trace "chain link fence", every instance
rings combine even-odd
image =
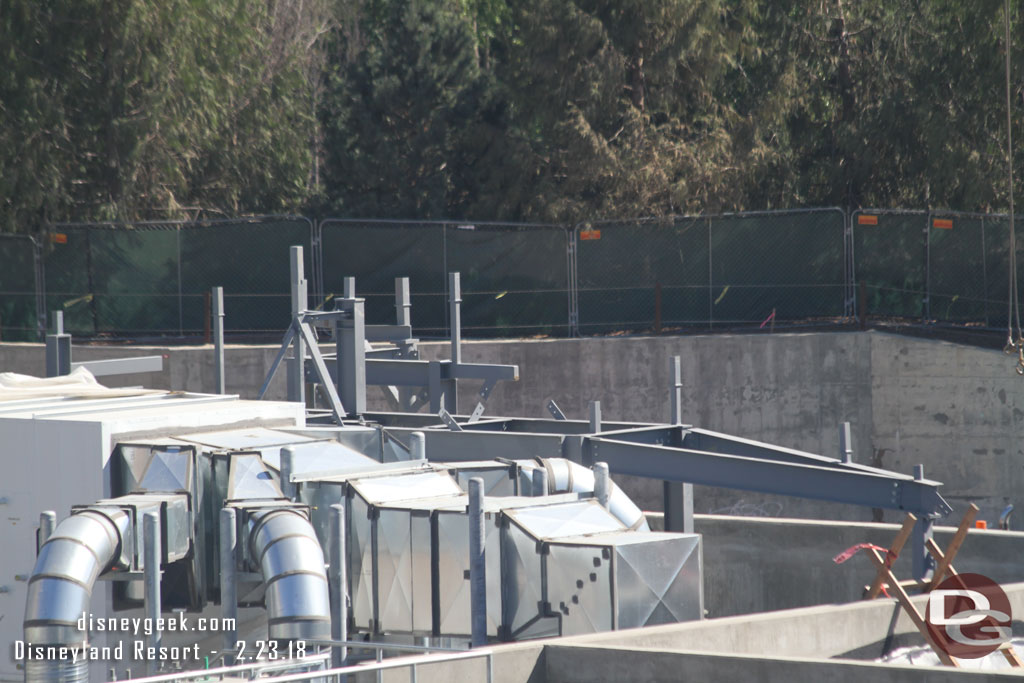
[[[867,209],[851,213],[854,247],[855,279],[860,288],[860,314],[918,321],[927,324],[946,324],[992,329],[1006,328],[1009,293],[1009,220],[1007,215]]]
[[[39,244],[33,237],[25,235],[0,234],[0,341],[37,341],[45,323],[45,307],[41,294],[43,290],[41,281],[42,269]]]
[[[342,294],[344,277],[355,276],[357,296],[366,298],[366,320],[373,323],[394,323],[395,278],[409,277],[413,320],[418,335],[439,337],[449,334],[448,283],[447,272],[460,272],[462,330],[473,337],[501,337],[536,335],[567,336],[570,332],[567,308],[570,290],[568,247],[569,231],[558,225],[497,223],[377,221],[329,219],[319,222],[319,246],[322,256],[322,290],[325,299]]]
[[[227,332],[237,338],[276,338],[290,316],[289,246],[303,245],[311,308],[334,308],[331,299],[342,294],[345,277],[355,276],[357,295],[365,298],[369,323],[394,322],[395,277],[410,277],[415,333],[425,339],[449,334],[448,272],[461,272],[463,329],[469,337],[551,336],[836,325],[864,316],[922,324],[945,324],[983,329],[1005,329],[1009,291],[1008,219],[1005,215],[863,209],[848,214],[837,208],[814,209],[596,222],[570,227],[544,224],[328,219],[315,224],[305,217],[267,217],[194,223],[66,224],[51,226],[38,240],[22,235],[0,235],[0,340],[37,340],[46,326],[46,311],[64,311],[66,329],[79,338],[194,339],[209,335],[211,287],[224,287]]]
[[[192,223],[162,222],[127,224],[63,224],[52,227],[43,250],[46,310],[64,312],[65,330],[76,336],[145,339],[151,337],[201,337],[209,331],[211,287],[224,286],[227,332],[278,333],[290,315],[288,247],[297,244],[304,245],[307,262],[312,254],[313,232],[311,222],[305,218],[270,217],[266,218]]]

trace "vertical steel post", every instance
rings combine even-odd
[[[162,637],[161,629],[155,627],[161,613],[160,577],[161,573],[161,529],[159,513],[152,511],[144,513],[143,522],[144,552],[144,604],[146,617],[155,625],[149,638],[149,646],[153,648],[160,648]],[[158,660],[154,658],[148,662],[148,670],[151,676],[158,672]]]
[[[348,602],[346,568],[345,508],[343,504],[332,504],[330,508],[330,531],[329,556],[332,636],[332,640],[343,641],[347,640],[347,630]],[[332,649],[332,667],[342,667],[347,657],[347,647],[335,645]]]
[[[279,463],[280,487],[284,496],[290,500],[294,500],[296,495],[296,488],[294,484],[291,480],[291,476],[293,472],[295,452],[294,448],[285,446],[280,449],[280,458]]]
[[[45,511],[40,514],[40,522],[37,540],[37,552],[46,542],[53,533],[56,525],[57,516],[55,511]]]
[[[409,282],[409,278],[405,277],[395,278],[395,295],[396,323],[399,325],[406,325],[411,326],[411,302]]]
[[[469,527],[471,621],[472,647],[479,647],[486,644],[487,634],[487,609],[485,547],[484,543],[485,533],[483,508],[484,490],[483,478],[475,477],[469,480],[469,503],[468,507]]]
[[[609,469],[607,463],[599,462],[594,464],[593,468],[594,478],[594,493],[595,497],[600,504],[607,509],[608,507],[610,495],[610,484]]]
[[[449,281],[450,329],[451,333],[451,360],[454,365],[461,364],[461,297],[460,274],[459,272],[448,273]]]
[[[46,377],[53,377],[71,374],[71,336],[64,333],[63,311],[54,311],[52,316],[54,333],[46,335]]]
[[[352,315],[337,322],[336,329],[337,374],[338,393],[348,415],[353,417],[366,412],[366,349],[364,299],[345,297],[341,303],[340,310],[348,310]],[[352,278],[352,289],[354,289],[354,278]]]
[[[237,624],[238,611],[237,606],[237,582],[235,564],[237,540],[236,525],[236,511],[232,508],[223,508],[220,513],[219,525],[220,537],[220,591],[222,623],[231,624]],[[233,653],[236,647],[237,627],[223,632],[225,655],[224,664],[230,667],[234,662]]]
[[[843,463],[853,463],[853,457],[851,425],[848,421],[842,423],[840,427],[840,458]]]
[[[426,440],[424,432],[413,432],[410,436],[410,448],[412,460],[426,460]]]
[[[532,472],[532,495],[538,497],[546,495],[548,491],[548,481],[547,470],[543,466],[539,466]]]
[[[224,344],[224,310],[223,287],[214,287],[212,291],[214,339],[214,355],[216,390],[217,394],[226,394]]]
[[[670,481],[663,481],[663,493],[664,527],[666,531],[694,533],[693,506],[693,484]],[[670,402],[670,422],[675,426],[682,425],[682,399],[681,362],[680,356],[673,356],[670,360],[670,377],[671,381]]]
[[[589,426],[590,432],[596,434],[601,431],[601,412],[600,401],[590,401],[588,406],[589,414]]]
[[[927,548],[927,541],[932,538],[933,528],[933,520],[923,516],[917,519],[912,537],[913,565],[913,578],[920,580],[925,580],[931,575],[934,569],[935,563]],[[922,464],[914,465],[914,478],[919,481],[924,479],[924,468]]]
[[[355,277],[351,276],[343,277],[343,298],[348,299],[355,298]]]
[[[290,251],[291,300],[291,311],[293,324],[299,314],[307,308],[307,282],[304,277],[304,271],[303,250],[302,246],[291,246]],[[288,401],[305,403],[305,379],[304,375],[305,343],[302,338],[301,334],[296,334],[293,343],[293,357],[288,365]]]

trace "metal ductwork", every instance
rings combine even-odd
[[[556,493],[571,492],[580,493],[595,492],[595,476],[593,471],[566,459],[560,458],[548,458],[538,460],[547,471],[548,493]],[[609,480],[609,489],[608,510],[629,529],[640,531],[651,531],[642,510],[613,482]]]
[[[265,585],[265,603],[268,614],[269,636],[270,640],[329,639],[331,632],[329,592],[323,553],[312,526],[304,514],[295,509],[279,508],[263,512],[254,512],[249,517],[249,543],[253,562],[259,565]]]
[[[79,618],[88,610],[94,583],[102,573],[122,563],[123,543],[131,524],[130,516],[123,509],[112,507],[97,507],[86,509],[65,519],[57,527],[41,548],[29,584],[24,623],[25,642],[37,646],[51,646],[80,648],[86,646],[88,634],[77,629]],[[70,657],[63,659],[26,661],[26,683],[44,682],[59,683],[88,680],[89,663],[83,656],[76,662]]]

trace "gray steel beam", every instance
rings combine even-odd
[[[366,409],[367,363],[365,355],[365,328],[364,299],[347,298],[337,303],[340,310],[351,314],[337,321],[336,328],[337,380],[341,403],[352,417],[362,414]]]
[[[624,442],[602,437],[584,437],[589,443],[593,459],[607,462],[613,473],[792,496],[888,509],[904,510],[927,517],[944,516],[952,510],[937,492],[938,481],[918,480],[893,473],[869,472],[849,467],[837,468],[800,464],[686,449]]]
[[[682,443],[684,447],[702,451],[742,456],[775,461],[824,466],[839,466],[842,462],[837,459],[764,443],[698,428],[690,428],[685,435]],[[853,465],[867,471],[874,470],[867,467]]]
[[[396,318],[397,325],[411,327],[411,302],[409,282],[409,278],[405,277],[395,278]]]
[[[461,364],[461,296],[460,273],[456,272],[448,273],[450,316],[451,348],[451,361],[456,365]]]
[[[293,245],[290,249],[291,305],[292,319],[297,320],[299,315],[307,309],[307,283],[304,277],[303,247]],[[305,403],[305,376],[304,372],[305,350],[305,341],[301,335],[297,335],[294,340],[293,356],[288,365],[287,380],[288,392],[287,396],[289,401]]]
[[[555,458],[562,457],[562,445],[563,437],[557,435],[461,431],[456,432],[446,429],[435,429],[386,427],[386,431],[398,436],[400,441],[407,442],[409,438],[403,435],[416,431],[422,431],[427,441],[427,451],[429,459],[436,462],[460,462],[480,460],[484,453],[487,459],[529,460],[536,457],[547,458]]]
[[[333,381],[317,345],[311,327],[297,319],[293,324],[297,329],[296,339],[302,337],[310,347],[312,360],[321,384],[327,394],[330,405],[336,419],[340,425],[345,414],[345,409],[338,395]],[[272,375],[268,375],[265,385],[267,385]]]

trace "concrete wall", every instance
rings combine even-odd
[[[1019,680],[1019,673],[876,663],[872,661],[900,647],[924,645],[924,641],[909,617],[892,598],[838,605],[826,605],[767,613],[492,647],[494,681],[502,683],[657,681],[767,681],[857,683],[865,680],[886,682],[921,681],[988,681]],[[431,672],[422,666],[416,680],[443,683],[453,680],[480,680],[480,662],[476,661]],[[1024,584],[1004,585],[1014,615],[1024,613]],[[919,612],[924,611],[928,596],[912,597]],[[387,681],[409,681],[408,673],[396,671]],[[1022,622],[1014,621],[1014,634],[1019,634]]]
[[[553,398],[570,418],[585,418],[588,400],[601,400],[604,419],[660,421],[668,419],[668,362],[673,354],[683,357],[684,419],[702,427],[827,455],[838,452],[838,423],[852,422],[856,460],[908,473],[914,464],[924,463],[927,476],[944,482],[943,493],[959,512],[971,500],[982,508],[980,517],[993,523],[1006,503],[1024,504],[1018,492],[1024,490],[1024,460],[1019,442],[1024,435],[1024,381],[1013,372],[1014,361],[1000,352],[871,331],[797,334],[721,335],[466,342],[462,350],[465,361],[519,364],[522,381],[497,385],[488,403],[487,414],[547,417],[545,402]],[[104,380],[112,386],[131,384],[195,391],[213,390],[212,348],[208,347],[75,347],[74,360],[160,353],[168,356],[164,372]],[[883,521],[869,510],[744,492],[697,487],[697,512]],[[229,346],[227,390],[249,397],[256,393],[277,349],[270,347]],[[43,352],[39,344],[0,344],[0,369],[42,374]],[[622,481],[624,488],[646,508],[660,509],[660,483],[648,480]],[[475,405],[477,387],[464,382],[459,408],[466,413]],[[447,357],[447,343],[430,343],[420,347],[424,358]],[[283,371],[272,385],[269,397],[284,398]],[[385,409],[377,389],[370,389],[371,409]],[[898,521],[900,514],[886,512],[884,521]]]
[[[869,558],[862,553],[841,564],[834,563],[832,557],[859,543],[870,543],[883,547],[890,546],[899,529],[899,525],[696,515],[695,530],[703,535],[705,606],[710,618],[861,600],[864,585],[871,583],[875,573]],[[1024,533],[971,529],[954,562],[957,571],[980,573],[1000,583],[1024,582]],[[902,580],[912,577],[909,546],[894,565],[895,574]],[[955,531],[954,527],[936,527],[934,537],[940,548],[946,549]]]

